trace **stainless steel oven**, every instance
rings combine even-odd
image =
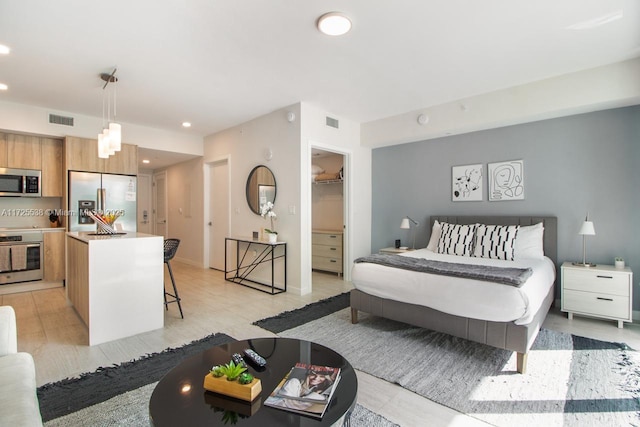
[[[0,231],[0,285],[21,282],[43,280],[43,235],[41,231]]]

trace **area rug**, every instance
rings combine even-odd
[[[489,423],[500,426],[533,426],[640,425],[640,365],[637,352],[622,344],[600,341],[542,329],[528,357],[528,370],[525,376],[517,373],[514,353],[401,323],[362,314],[359,324],[351,325],[349,308],[279,333],[279,336],[301,338],[313,341],[334,349],[350,361],[354,368],[399,385],[433,401]]]
[[[135,389],[158,381],[170,370],[187,357],[194,355],[211,347],[234,341],[233,337],[220,333],[216,333],[177,348],[169,348],[159,353],[148,354],[136,360],[108,367],[102,367],[94,372],[83,374],[76,378],[69,378],[53,383],[46,384],[38,388],[37,392],[43,421],[51,420],[101,402]]]
[[[156,383],[152,383],[143,387],[124,393],[106,401],[50,421],[45,423],[45,427],[65,427],[76,426],[81,427],[90,426],[95,427],[120,426],[125,427],[149,426],[149,419],[148,404]],[[350,426],[357,427],[400,427],[381,416],[357,404],[350,420]]]

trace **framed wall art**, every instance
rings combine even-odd
[[[452,169],[452,201],[483,201],[483,168],[482,164],[473,164],[475,165],[453,166]]]
[[[524,181],[523,160],[515,160],[488,164],[489,201],[497,201],[524,200]]]

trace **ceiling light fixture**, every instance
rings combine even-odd
[[[143,159],[142,162],[142,163],[147,164],[151,163],[149,162],[151,161],[147,159]]]
[[[8,46],[0,44],[0,54],[9,54],[10,52],[10,48]]]
[[[319,31],[326,35],[335,36],[343,35],[350,31],[352,24],[350,19],[345,15],[339,12],[331,12],[323,15],[318,19],[317,24]]]
[[[103,130],[98,136],[98,156],[105,159],[121,150],[121,125],[115,122],[117,111],[116,84],[119,80],[115,75],[117,68],[111,74],[103,73],[99,76],[105,83],[103,87]],[[105,91],[109,84],[114,82],[113,89],[113,122],[111,119],[111,94]],[[106,94],[106,108],[107,106],[106,123],[105,120],[105,92]]]
[[[183,122],[182,125],[184,128],[187,128],[191,127],[191,123],[189,122]]]
[[[0,90],[8,90],[8,86],[5,84],[4,83],[0,83]]]

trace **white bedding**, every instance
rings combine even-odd
[[[528,324],[541,305],[555,279],[555,267],[550,258],[510,261],[462,256],[439,254],[427,249],[420,249],[401,254],[407,256],[448,262],[521,268],[531,267],[534,274],[520,287],[498,284],[490,282],[424,273],[367,263],[354,264],[352,272],[352,282],[356,288],[368,294],[383,298],[425,306],[454,315],[490,321],[505,322],[515,321],[517,325]]]

